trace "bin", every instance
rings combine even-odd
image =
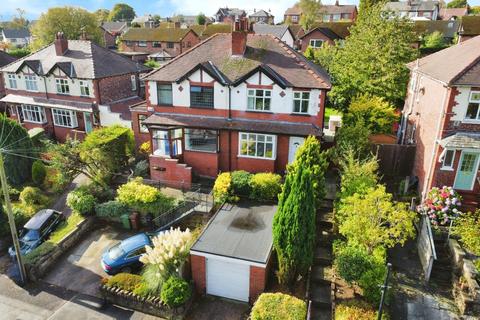
[[[131,229],[130,218],[128,214],[123,214],[125,215],[121,215],[120,218],[122,225],[125,229]]]
[[[135,212],[131,214],[129,218],[131,225],[132,229],[134,230],[138,230],[139,228],[139,214]]]

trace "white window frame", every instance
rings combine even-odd
[[[453,171],[454,169],[454,165],[456,153],[456,150],[452,149],[445,149],[443,155],[442,163],[442,167],[439,169],[446,171]],[[449,153],[449,152],[453,153],[451,158],[451,162],[452,163],[448,164],[444,161],[447,159],[447,153]]]
[[[332,21],[335,22],[342,20],[341,19],[341,14],[333,14],[332,17]]]
[[[263,89],[247,88],[247,110],[249,111],[262,112],[271,112],[272,110],[272,90],[270,89]],[[256,104],[257,106],[256,100],[261,98],[262,102],[262,109],[256,109]],[[249,102],[250,98],[254,99],[254,104],[251,109]],[[270,103],[268,109],[265,108],[265,101],[269,99]],[[263,92],[262,96],[257,96],[257,91],[263,91]],[[268,91],[269,95],[267,96],[266,94]]]
[[[298,23],[299,19],[297,15],[292,15],[291,17],[291,21],[296,23],[297,21]]]
[[[56,78],[55,80],[56,86],[56,90],[58,94],[65,95],[69,95],[70,93],[70,89],[69,84],[67,79],[61,78]]]
[[[38,92],[37,77],[34,75],[25,75],[25,83],[26,91],[34,92]],[[30,85],[33,88],[29,88],[29,83]]]
[[[311,95],[309,91],[294,91],[293,94],[293,100],[292,113],[297,114],[309,114],[310,104],[310,97]],[[295,103],[296,101],[300,101],[300,111],[295,111]],[[307,110],[303,112],[301,111],[302,107],[302,103],[306,101],[307,103]],[[308,94],[308,98],[307,99],[303,98],[303,94],[305,93]],[[295,95],[298,94],[301,96],[297,98],[296,99]]]
[[[90,89],[88,81],[82,80],[79,81],[80,91],[80,95],[82,96],[89,97],[90,95]]]
[[[324,42],[324,40],[320,39],[310,39],[309,42],[309,46],[315,49],[317,49],[321,48]],[[317,42],[320,42],[320,46],[317,46]]]
[[[137,89],[137,84],[136,77],[135,75],[131,75],[131,79],[130,79],[131,81],[132,91],[136,91]]]
[[[277,136],[275,135],[256,133],[243,132],[239,132],[238,139],[238,157],[249,158],[269,160],[275,160],[277,152]],[[258,140],[259,135],[264,137],[264,155],[266,150],[267,138],[271,138],[272,148],[272,157],[260,156],[254,155],[242,154],[242,141],[245,140],[242,136],[246,136],[246,142],[250,141],[250,137],[255,136],[255,140],[256,146],[255,150],[257,154],[258,148],[258,144],[263,142]]]
[[[52,114],[54,125],[60,127],[70,128],[74,128],[78,127],[78,124],[76,112],[71,110],[53,108],[52,110]],[[62,122],[68,117],[70,118],[70,124]]]
[[[476,122],[474,123],[480,122],[480,91],[471,91],[470,93],[466,111],[465,110],[465,114],[464,121],[467,122]],[[468,105],[472,103],[475,104],[478,104],[476,117],[474,119],[472,118],[467,118]],[[473,95],[479,95],[479,99],[472,99]]]
[[[138,120],[139,132],[142,133],[149,133],[149,131],[148,126],[144,125],[143,122],[144,121],[148,118],[148,115],[143,114],[139,114],[138,116]],[[144,118],[143,120],[140,118]]]
[[[45,111],[44,107],[32,105],[22,105],[22,109],[21,107],[24,122],[41,124],[45,124],[47,122],[46,119]],[[40,120],[36,120],[32,118],[37,118]]]
[[[17,89],[18,87],[17,83],[16,74],[7,74],[7,78],[9,83],[9,88],[12,89]]]
[[[138,46],[141,47],[147,47],[147,41],[143,40],[139,40],[138,42]]]

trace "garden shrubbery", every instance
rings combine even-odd
[[[44,204],[48,199],[47,200],[40,189],[36,187],[25,187],[20,194],[19,198],[22,203],[23,204],[28,206]]]
[[[358,300],[349,300],[351,301],[342,302],[337,305],[335,311],[335,320],[378,320],[378,313],[375,307],[373,307],[366,303]],[[389,318],[388,314],[384,312],[381,319],[388,320]]]
[[[37,160],[33,162],[32,167],[32,181],[38,186],[42,186],[47,174],[45,165],[44,164],[41,160]]]
[[[133,292],[141,283],[142,281],[142,277],[138,275],[126,273],[119,273],[107,279],[106,285],[112,287],[116,287],[120,289],[129,291]]]
[[[278,195],[281,191],[281,186],[282,184],[280,175],[271,173],[257,173],[251,177],[250,184],[251,189],[250,198],[256,200],[264,201],[277,200]]]
[[[461,215],[455,220],[454,225],[452,230],[452,234],[458,236],[460,241],[465,247],[468,250],[475,255],[480,256],[480,211],[478,208],[474,213],[470,212]]]
[[[96,201],[96,199],[91,193],[90,189],[85,186],[81,186],[69,193],[66,200],[67,205],[75,212],[77,212],[83,215],[87,215],[93,213]]]
[[[192,293],[191,288],[187,281],[183,279],[177,277],[171,276],[163,285],[161,291],[161,299],[163,303],[170,307],[177,307],[182,305],[187,302],[190,298]]]
[[[104,203],[98,204],[95,207],[95,211],[97,216],[103,218],[109,219],[110,218],[114,218],[112,219],[118,218],[122,215],[124,214],[128,214],[130,211],[129,207],[123,203],[116,201],[112,200],[114,201],[109,201]]]
[[[252,320],[271,320],[275,319],[290,320],[296,320],[305,319],[307,315],[307,307],[305,302],[295,297],[281,293],[264,293],[259,296],[252,309],[250,316]]]

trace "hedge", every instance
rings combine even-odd
[[[302,320],[306,318],[307,312],[307,307],[305,302],[295,297],[280,293],[264,293],[259,296],[252,309],[251,316],[251,320],[274,320],[278,319],[287,320]]]

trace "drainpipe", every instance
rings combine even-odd
[[[231,136],[231,130],[228,130],[228,147],[229,151],[228,160],[228,170],[230,173],[232,169],[231,152],[231,143],[232,145]],[[232,120],[231,115],[231,87],[229,84],[228,89],[229,93],[228,100],[228,119],[226,119],[230,122]]]
[[[417,95],[420,79],[418,72],[416,72],[418,69],[419,64],[419,60],[417,59],[415,68],[412,72],[412,76],[415,80],[415,86],[413,90],[412,98],[409,104],[409,108],[407,113],[402,116],[400,128],[401,139],[400,143],[403,145],[405,141],[406,128],[408,124],[408,117],[412,114],[413,108],[413,106],[417,98]],[[413,78],[411,79],[413,82]],[[406,89],[409,90],[409,88]]]

